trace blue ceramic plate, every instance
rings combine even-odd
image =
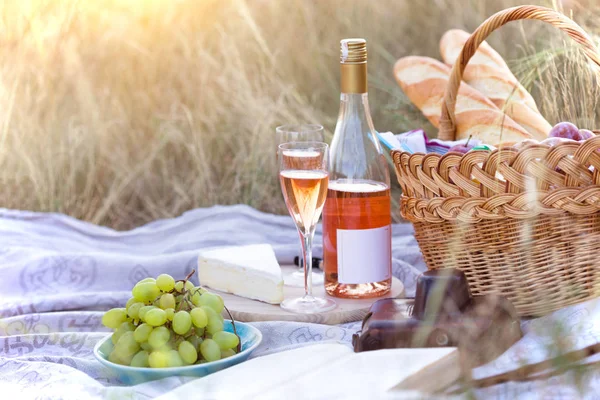
[[[202,377],[245,361],[258,346],[262,340],[262,335],[260,331],[252,326],[241,322],[235,322],[236,329],[241,341],[241,352],[233,356],[221,360],[195,365],[191,365],[182,367],[164,368],[149,368],[133,367],[116,364],[108,361],[108,357],[113,347],[110,335],[98,342],[94,348],[94,354],[97,360],[114,371],[122,383],[132,385],[173,376],[185,376]],[[226,320],[224,326],[225,331],[233,332],[231,321]]]

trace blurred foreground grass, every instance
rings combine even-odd
[[[380,0],[376,1],[340,0],[180,0],[62,0],[6,0],[0,5],[0,207],[62,212],[72,216],[119,229],[127,229],[158,218],[175,216],[191,208],[222,204],[245,203],[268,212],[284,211],[274,163],[274,127],[288,122],[318,122],[332,132],[338,109],[339,87],[338,47],[341,37],[366,37],[369,44],[370,102],[377,130],[398,132],[422,126],[435,133],[403,95],[391,75],[395,59],[411,53],[439,58],[438,41],[447,28],[461,27],[472,32],[489,14],[522,2],[507,0]],[[490,40],[536,97],[544,114],[551,123],[564,119],[598,129],[597,87],[567,37],[536,22],[515,23],[493,34]],[[533,2],[569,10],[591,35],[599,31],[600,6],[593,1]]]

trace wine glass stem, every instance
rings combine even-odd
[[[301,233],[302,239],[303,256],[304,264],[305,295],[304,297],[312,297],[312,242],[314,234],[314,231],[308,231],[310,232]]]

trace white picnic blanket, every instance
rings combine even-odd
[[[156,221],[128,232],[120,232],[79,221],[63,215],[0,209],[0,398],[39,399],[91,399],[112,397],[108,388],[121,385],[113,375],[93,358],[93,345],[108,332],[100,323],[102,310],[121,305],[129,298],[132,285],[142,278],[167,272],[175,276],[184,276],[195,266],[198,250],[210,247],[239,244],[271,243],[281,264],[289,264],[301,252],[298,236],[290,217],[261,213],[247,206],[237,205],[193,210],[176,218]],[[600,339],[600,305],[594,301],[563,310],[552,316],[523,324],[528,331],[525,338],[494,363],[475,372],[481,376],[513,368],[525,360],[538,361],[549,355],[550,329],[559,323],[563,325],[564,337],[575,349]],[[336,326],[283,322],[258,322],[253,324],[262,331],[265,338],[253,357],[323,341],[350,343],[351,335],[359,329],[359,323]],[[425,267],[409,224],[398,224],[393,226],[393,274],[404,282],[408,296],[414,293],[416,277]],[[550,392],[552,398],[572,398],[576,393],[570,374],[532,383],[511,383],[477,391],[477,395],[498,398],[542,398]],[[168,392],[192,378],[169,378],[132,387],[131,398],[148,399]],[[583,379],[589,398],[600,391],[599,376],[589,372]],[[321,243],[319,226],[314,243]],[[322,250],[317,245],[315,255],[320,256]]]

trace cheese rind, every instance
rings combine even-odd
[[[198,276],[201,285],[217,290],[234,294],[240,296],[273,304],[280,304],[283,300],[283,280],[281,270],[271,246],[267,244],[225,247],[201,252],[198,259]]]

